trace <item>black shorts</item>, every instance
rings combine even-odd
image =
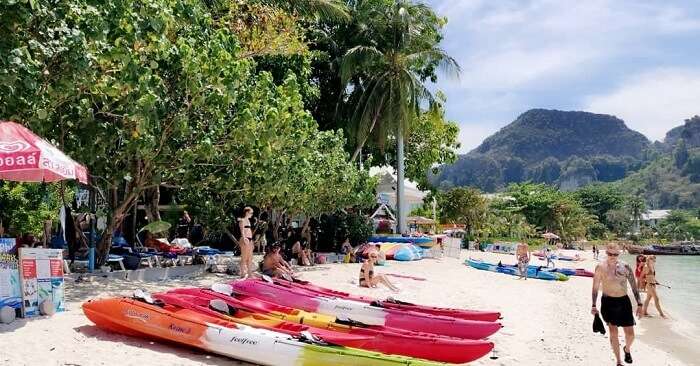
[[[626,295],[621,297],[615,297],[603,296],[601,300],[601,314],[605,322],[615,326],[625,327],[634,326],[635,322],[632,304],[629,296]]]

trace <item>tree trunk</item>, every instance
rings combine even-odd
[[[161,221],[160,213],[158,208],[159,204],[160,194],[160,186],[149,188],[144,191],[144,206],[147,218],[149,222]]]
[[[97,253],[96,260],[95,260],[97,268],[105,263],[111,244],[114,230],[120,226],[126,214],[136,202],[137,194],[133,189],[121,203],[112,210],[107,226],[102,234],[102,236],[96,247]]]
[[[397,193],[396,197],[397,211],[397,231],[401,234],[406,233],[406,208],[404,186],[404,141],[403,128],[399,127],[399,130],[397,134]]]
[[[306,217],[304,222],[302,226],[301,234],[302,238],[306,239],[309,246],[311,245],[310,221],[310,217]]]

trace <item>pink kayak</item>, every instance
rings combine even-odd
[[[494,321],[499,320],[501,313],[493,311],[485,311],[458,309],[435,307],[426,306],[399,301],[394,299],[380,300],[368,297],[355,295],[318,286],[306,281],[299,281],[291,282],[275,279],[275,283],[287,286],[292,286],[312,291],[319,294],[367,303],[373,306],[390,309],[412,311],[432,315],[453,317],[458,319],[471,320]]]
[[[472,320],[457,319],[450,317],[432,315],[409,311],[374,307],[362,302],[334,297],[330,297],[300,288],[283,286],[259,280],[248,280],[236,281],[231,284],[235,292],[255,297],[282,305],[318,313],[334,316],[341,319],[346,319],[369,325],[375,325],[401,329],[418,332],[431,333],[444,336],[468,339],[480,339],[488,337],[496,332],[502,327],[500,323]]]
[[[416,333],[396,333],[386,328],[380,332],[377,327],[366,328],[337,324],[327,324],[323,327],[306,325],[308,318],[303,316],[299,318],[292,315],[298,310],[282,307],[243,295],[229,296],[206,289],[187,288],[174,290],[164,294],[154,294],[154,298],[162,300],[166,303],[190,309],[211,316],[223,316],[210,308],[210,301],[215,300],[224,301],[234,312],[224,318],[248,325],[285,333],[294,336],[299,336],[307,332],[318,338],[339,345],[390,354],[407,356],[442,362],[463,363],[474,361],[489,353],[493,348],[493,343],[485,340],[476,340],[442,337]],[[278,316],[288,312],[293,316],[287,318]],[[295,323],[300,321],[304,324]]]

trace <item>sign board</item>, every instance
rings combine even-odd
[[[64,294],[63,261],[63,250],[59,249],[25,248],[19,248],[19,265],[23,315],[25,317],[30,317],[40,315],[39,307],[43,302],[48,300],[52,301],[56,312],[65,311]]]
[[[0,238],[0,308],[7,306],[17,309],[21,309],[21,296],[17,256],[9,253],[14,247],[16,243],[14,238]]]

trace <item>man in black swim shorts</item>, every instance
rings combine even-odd
[[[629,283],[637,304],[637,317],[641,316],[642,304],[635,278],[633,269],[627,264],[617,260],[621,252],[617,244],[608,244],[606,251],[607,259],[596,266],[592,292],[592,308],[591,313],[595,315],[599,312],[596,307],[599,289],[602,285],[601,307],[600,312],[604,320],[608,325],[610,333],[610,341],[618,366],[622,365],[620,357],[620,348],[618,336],[618,327],[623,327],[625,335],[625,345],[623,349],[626,363],[632,363],[631,348],[634,338],[634,328],[635,322],[633,308],[630,298],[627,293],[627,284]]]

